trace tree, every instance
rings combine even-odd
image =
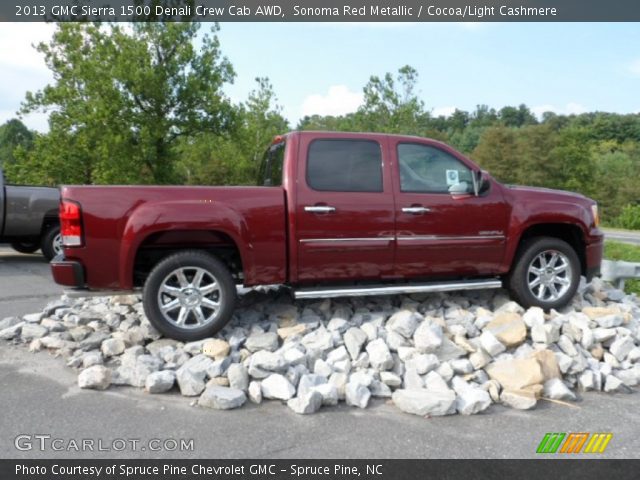
[[[499,126],[488,128],[482,135],[478,145],[470,155],[483,169],[487,170],[497,179],[502,182],[509,183],[517,183],[519,180],[517,168],[516,137],[514,130]]]
[[[231,64],[222,55],[216,34],[217,24],[203,37],[199,49],[193,45],[201,25],[195,23],[169,23],[139,22],[124,26],[119,24],[60,23],[50,43],[42,43],[36,48],[44,54],[47,65],[53,73],[56,82],[35,93],[28,93],[22,108],[23,113],[42,110],[51,112],[49,120],[50,133],[36,138],[34,149],[20,158],[13,171],[27,181],[40,174],[50,183],[69,182],[98,183],[171,183],[177,179],[175,170],[176,146],[181,138],[196,136],[204,131],[217,136],[230,132],[235,121],[235,110],[222,92],[222,87],[233,80],[234,74]]]
[[[32,147],[34,139],[34,133],[25,126],[24,123],[17,119],[11,119],[0,126],[0,167],[15,164],[15,151],[17,147],[27,150]]]
[[[270,81],[266,78],[256,78],[258,87],[250,93],[246,103],[239,105],[236,114],[236,128],[226,136],[217,136],[206,132],[187,142],[182,143],[180,149],[180,170],[185,183],[214,185],[233,184],[255,184],[259,164],[265,151],[275,136],[287,132],[289,128],[288,123],[281,113],[281,107],[277,105],[277,99]]]
[[[359,129],[366,131],[376,131],[390,133],[419,134],[425,127],[428,116],[424,109],[424,102],[417,97],[416,88],[418,74],[415,69],[408,65],[399,69],[395,78],[391,73],[387,73],[381,78],[377,76],[371,76],[369,81],[364,88],[364,102],[356,114],[356,123]]]

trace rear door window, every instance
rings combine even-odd
[[[383,192],[381,147],[377,142],[369,140],[327,139],[320,139],[312,142],[308,151],[306,180],[310,188],[319,191],[357,192]]]

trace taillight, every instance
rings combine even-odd
[[[60,218],[62,242],[64,247],[77,247],[83,245],[82,219],[81,208],[79,204],[69,200],[63,199],[60,206]]]

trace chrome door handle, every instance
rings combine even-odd
[[[316,206],[305,206],[304,209],[306,212],[317,213],[328,213],[335,212],[335,207],[329,206],[323,206],[320,205]]]
[[[410,207],[403,207],[402,210],[403,213],[416,214],[420,214],[430,212],[431,210],[430,208],[419,206],[414,206]]]

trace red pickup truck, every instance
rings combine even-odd
[[[237,285],[287,284],[299,298],[442,291],[506,287],[521,305],[560,308],[572,299],[582,274],[589,279],[599,273],[603,247],[596,202],[581,195],[546,189],[502,185],[467,158],[441,142],[417,137],[362,133],[294,132],[275,138],[262,163],[257,187],[105,186],[62,186],[60,215],[64,252],[51,263],[55,282],[73,288],[78,296],[142,290],[145,313],[154,326],[167,336],[183,340],[201,339],[221,329],[233,315]]]

